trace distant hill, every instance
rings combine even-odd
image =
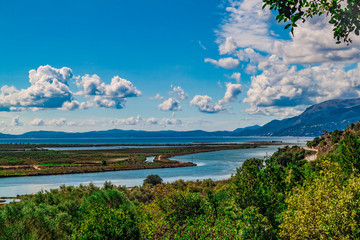
[[[80,132],[74,133],[51,131],[34,131],[25,133],[20,135],[0,134],[0,138],[89,138],[123,138],[144,137],[148,138],[155,137],[204,137],[239,136],[320,136],[324,130],[331,131],[338,129],[339,130],[345,129],[347,125],[360,121],[360,98],[358,99],[343,99],[326,101],[322,103],[314,105],[306,109],[303,113],[298,116],[281,120],[274,120],[261,127],[257,125],[237,129],[233,131],[219,131],[209,132],[200,130],[186,131],[149,131],[127,130],[114,129],[102,131]]]
[[[320,136],[324,130],[331,131],[338,129],[339,130],[345,129],[348,124],[358,122],[360,119],[360,98],[358,99],[339,99],[326,101],[312,106],[306,109],[303,113],[298,116],[281,120],[274,120],[257,129],[248,129],[233,133],[233,136]]]
[[[261,127],[258,125],[253,125],[255,126],[251,126],[243,128],[239,128],[234,130],[233,133],[237,133],[242,132],[246,130],[255,130]]]
[[[20,135],[16,135],[0,134],[0,138],[123,138],[130,137],[128,138],[139,137],[201,137],[229,136],[234,132],[230,131],[222,131],[208,132],[200,130],[188,131],[145,131],[127,130],[114,129],[110,130],[101,131],[81,132],[71,133],[67,132],[47,131],[34,131],[25,133]]]

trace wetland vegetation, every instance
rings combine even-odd
[[[175,156],[205,152],[234,149],[255,148],[261,146],[258,144],[236,144],[182,145],[130,145],[121,145],[122,148],[116,149],[74,150],[47,150],[47,148],[67,147],[69,149],[73,148],[94,147],[94,145],[62,145],[48,144],[44,145],[22,144],[2,144],[0,147],[0,177],[30,176],[81,173],[143,169],[183,167],[197,166],[193,163],[170,160],[171,157]],[[150,162],[145,159],[150,156],[154,156],[154,160]],[[120,146],[118,145],[100,145],[104,147]]]

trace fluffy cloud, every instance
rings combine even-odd
[[[64,102],[71,101],[72,95],[68,85],[69,80],[72,79],[73,75],[71,69],[65,67],[60,69],[54,68],[48,65],[44,66],[41,66],[36,70],[29,71],[29,81],[31,85],[28,89],[17,90],[15,87],[6,85],[1,88],[0,93],[0,111],[16,111],[37,108],[43,109],[48,108],[61,108]]]
[[[227,15],[221,27],[217,32],[219,45],[219,52],[221,55],[226,54],[231,54],[238,55],[240,61],[245,61],[242,55],[246,55],[255,61],[256,56],[249,56],[249,53],[244,53],[244,49],[253,49],[270,54],[274,54],[283,59],[288,63],[296,63],[315,64],[328,62],[349,61],[353,62],[360,60],[360,39],[357,37],[353,37],[353,42],[349,47],[342,44],[336,44],[333,35],[332,26],[328,23],[329,19],[326,15],[320,16],[315,16],[311,19],[307,19],[304,23],[299,22],[297,27],[294,31],[294,35],[290,35],[290,40],[284,40],[280,39],[270,30],[271,24],[270,17],[272,12],[267,9],[262,9],[263,0],[251,0],[235,1],[231,0],[228,7],[226,9]],[[234,51],[239,48],[238,54]]]
[[[141,95],[141,92],[129,81],[118,76],[113,77],[110,84],[106,84],[102,82],[99,76],[95,75],[86,75],[77,81],[77,86],[84,90],[80,93],[86,96],[91,97],[98,107],[109,108],[113,108],[120,109],[124,108],[124,104],[126,103],[126,98],[133,97],[137,97]],[[83,107],[85,107],[89,104],[84,104]]]
[[[183,100],[188,98],[188,94],[185,93],[183,89],[179,86],[170,86],[174,89],[172,89],[172,93],[174,94],[175,98],[177,98]]]
[[[164,118],[160,120],[160,125],[181,125],[182,123],[183,122],[179,119],[171,118]]]
[[[241,81],[241,73],[237,72],[236,72],[232,74],[231,77],[231,78],[236,80],[237,83],[240,83]]]
[[[282,112],[287,112],[291,115],[296,114],[307,106],[331,99],[342,98],[355,98],[360,96],[360,69],[359,65],[355,68],[347,71],[344,66],[335,64],[324,64],[317,66],[310,66],[304,69],[299,70],[294,66],[288,65],[283,62],[276,56],[272,56],[265,62],[258,65],[263,72],[259,75],[252,78],[251,86],[247,93],[247,97],[243,101],[250,104],[251,108],[247,111],[251,113],[262,113],[268,115],[278,112],[275,108],[284,108]]]
[[[11,125],[14,126],[22,126],[23,125],[20,120],[20,118],[21,117],[17,116],[13,118],[12,117]]]
[[[226,104],[230,102],[234,102],[238,96],[241,92],[241,84],[238,84],[226,83],[226,91],[223,98],[221,99],[216,103],[212,103],[212,98],[207,95],[197,95],[190,101],[190,105],[192,106],[196,106],[200,112],[207,113],[216,113],[223,112],[227,110],[227,108]]]
[[[226,55],[233,60],[238,60],[247,74],[254,75],[251,79],[251,85],[244,100],[250,107],[247,111],[248,113],[284,116],[291,116],[299,113],[308,106],[328,99],[359,97],[359,66],[355,67],[350,63],[357,63],[360,59],[360,38],[353,37],[353,43],[348,46],[341,44],[336,44],[333,35],[332,27],[327,16],[317,16],[300,23],[288,40],[282,39],[271,30],[272,21],[270,17],[272,13],[269,9],[262,9],[263,0],[229,0],[226,10],[225,19],[217,32],[220,55]],[[220,60],[204,59],[220,67]],[[235,73],[230,77],[240,80],[241,75]],[[229,101],[230,97],[225,97],[217,103],[224,106],[222,100]]]
[[[158,120],[156,118],[152,117],[150,119],[149,117],[146,121],[145,120],[146,124],[151,125],[157,125],[158,124]]]
[[[62,118],[58,119],[53,119],[48,122],[48,125],[52,125],[54,126],[61,127],[67,125],[67,120],[65,118]]]
[[[180,103],[177,99],[173,98],[169,98],[162,103],[158,105],[158,108],[163,111],[180,111],[181,109]]]
[[[71,110],[69,111],[80,109],[87,109],[93,106],[94,105],[90,102],[81,102],[81,103],[76,100],[74,100],[70,101],[64,102],[61,108],[58,109],[63,110]]]
[[[108,123],[112,125],[124,125],[122,126],[129,125],[156,125],[160,126],[175,125],[181,125],[182,123],[183,122],[179,119],[173,118],[163,118],[159,119],[152,117],[145,119],[140,116],[136,116],[138,117],[132,117],[121,119],[117,119],[109,121]]]
[[[110,98],[98,96],[97,96],[93,99],[94,101],[98,107],[107,108],[111,108],[120,109],[124,108],[125,102],[126,104],[126,99],[124,98]]]
[[[241,84],[237,84],[227,83],[226,86],[226,91],[224,97],[219,102],[220,105],[223,105],[230,102],[234,102],[235,100],[241,92]]]
[[[87,74],[85,76],[81,77],[82,78],[77,81],[77,86],[83,88],[83,90],[82,94],[90,96],[101,95],[103,95],[105,92],[105,83],[101,81],[100,77],[99,76],[95,74],[91,76]]]
[[[275,41],[274,44],[273,53],[282,58],[283,58],[286,63],[296,63],[313,64],[339,62],[354,62],[360,60],[360,39],[357,37],[352,38],[354,42],[348,46],[344,44],[336,44],[333,35],[332,27],[328,22],[330,21],[325,15],[320,17],[314,17],[303,23],[299,23],[299,27],[294,30],[294,35],[290,41]]]
[[[221,45],[219,47],[219,51],[221,55],[233,53],[234,51],[235,49],[236,51],[237,45],[235,41],[234,41],[232,37],[226,37],[226,38],[225,42]]]
[[[231,0],[229,3],[229,7],[226,8],[227,16],[224,20],[220,30],[217,31],[219,45],[220,54],[228,54],[233,52],[237,48],[246,48],[250,47],[266,52],[272,47],[273,41],[269,29],[270,11],[266,9],[262,10],[263,0],[253,0],[235,1]]]
[[[206,95],[197,95],[190,101],[190,105],[192,106],[196,106],[200,112],[209,113],[216,113],[227,110],[223,106],[217,103],[212,103],[212,98]]]
[[[205,62],[208,62],[213,64],[219,67],[221,67],[227,69],[231,69],[236,68],[239,64],[239,60],[231,57],[226,57],[228,58],[221,58],[218,60],[216,60],[208,58],[205,59]]]
[[[149,97],[149,99],[154,100],[162,100],[165,98],[158,93],[153,97]]]
[[[136,125],[143,122],[142,118],[139,116],[135,117],[131,117],[123,119],[117,119],[112,121],[112,124],[117,125]]]
[[[35,126],[44,126],[45,124],[43,120],[39,118],[37,118],[33,119],[30,123],[30,125]]]
[[[107,96],[119,98],[136,97],[140,96],[141,92],[135,88],[131,82],[125,79],[116,76],[112,78],[111,83],[110,85],[105,85],[105,95]]]

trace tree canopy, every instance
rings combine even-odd
[[[333,25],[334,38],[336,39],[338,43],[344,42],[348,44],[352,42],[349,34],[354,33],[358,36],[360,31],[360,2],[357,0],[291,0],[287,1],[281,0],[263,0],[264,3],[263,8],[267,6],[272,10],[278,11],[278,14],[276,18],[279,23],[281,22],[288,23],[284,29],[291,28],[292,35],[294,29],[297,25],[298,21],[304,21],[308,18],[312,18],[314,16],[319,16],[325,14],[330,17],[329,24]]]

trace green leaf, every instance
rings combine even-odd
[[[285,27],[285,29],[288,29],[291,25],[292,24],[287,24]]]

